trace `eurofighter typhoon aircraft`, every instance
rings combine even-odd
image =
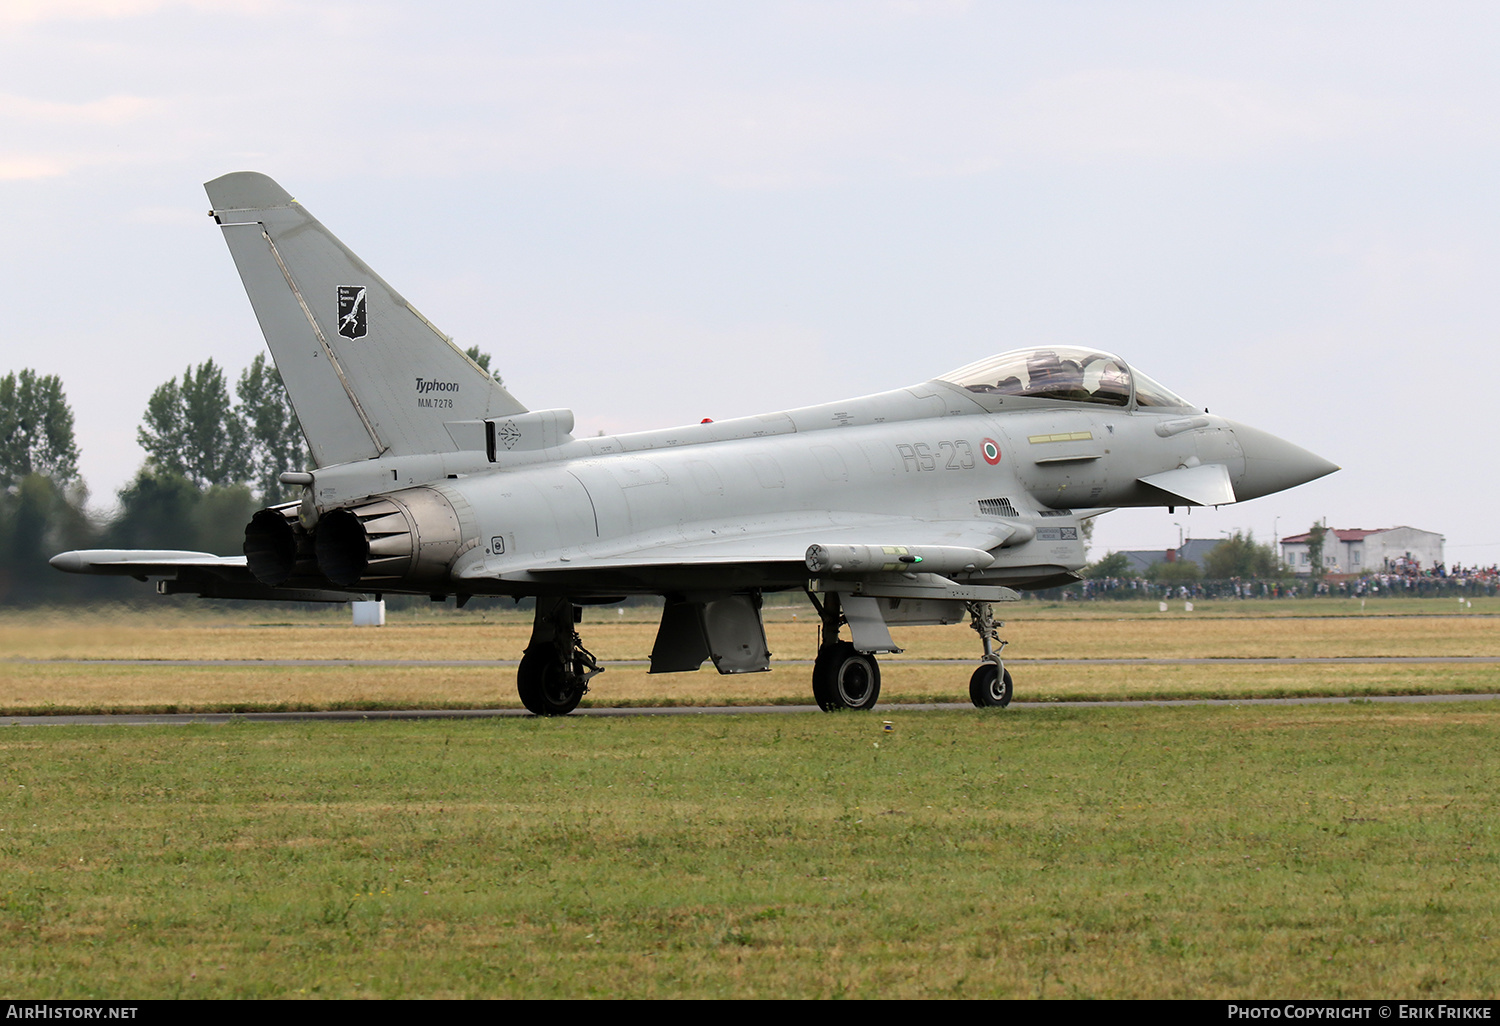
[[[248,599],[345,601],[373,593],[535,597],[535,625],[517,672],[520,699],[536,715],[572,712],[602,668],[579,637],[582,607],[637,595],[663,595],[664,611],[651,655],[651,673],[697,670],[707,660],[722,674],[767,671],[771,665],[760,609],[765,592],[803,590],[822,619],[811,690],[823,710],[872,708],[880,692],[879,653],[896,652],[888,626],[972,623],[984,655],[969,684],[975,706],[1006,706],[1013,693],[991,604],[1075,580],[1086,563],[1080,521],[1115,507],[1223,505],[1287,489],[1339,469],[1320,457],[1260,430],[1208,414],[1108,352],[1061,346],[1014,350],[884,393],[767,415],[617,436],[574,438],[571,410],[528,410],[266,175],[242,171],[206,183],[208,195],[313,455],[313,470],[288,469],[281,481],[303,487],[301,500],[259,511],[246,527],[243,558],[177,551],[76,551],[51,560],[62,571],[157,578],[160,593]]]

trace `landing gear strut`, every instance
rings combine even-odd
[[[838,593],[828,593],[821,604],[813,593],[807,592],[821,618],[819,649],[813,671],[813,691],[816,702],[825,712],[846,709],[866,710],[875,707],[880,691],[880,670],[875,655],[858,651],[852,642],[838,640],[839,629],[844,622]]]
[[[980,636],[984,650],[983,661],[973,674],[970,681],[970,695],[972,703],[979,708],[1005,707],[1010,704],[1013,694],[1011,674],[1004,668],[1001,653],[1007,643],[998,637],[997,625],[990,602],[974,601],[966,603],[971,619],[971,626]]]
[[[575,626],[581,619],[581,610],[566,599],[538,596],[532,636],[518,668],[517,685],[521,701],[528,710],[537,716],[556,716],[571,713],[588,689],[588,681],[603,670],[593,655],[584,648]]]

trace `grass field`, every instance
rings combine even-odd
[[[185,711],[518,707],[511,667],[264,665],[275,659],[516,660],[527,641],[530,617],[521,612],[401,613],[385,628],[351,628],[346,610],[320,614],[196,611],[163,607],[160,611],[12,613],[0,619],[0,673],[0,715],[46,712]],[[1419,608],[1404,615],[1328,615],[1345,603],[1304,601],[1221,603],[1222,609],[1128,614],[1124,603],[1097,603],[1115,615],[1104,617],[1076,602],[1062,610],[1030,603],[1006,608],[1007,657],[1021,701],[1083,701],[1108,698],[1209,698],[1500,692],[1500,664],[1265,665],[1242,659],[1285,656],[1404,657],[1500,656],[1500,620],[1475,609],[1460,614],[1446,602],[1389,600],[1390,609]],[[649,658],[659,611],[643,608],[589,610],[583,627],[586,644],[608,665],[584,705],[809,704],[809,661],[815,654],[816,624],[805,607],[768,607],[767,627],[774,672],[720,677],[710,666],[696,673],[650,676],[644,666],[610,663]],[[958,625],[893,631],[903,655],[883,660],[882,704],[964,700],[979,644],[972,631]],[[1029,665],[1039,659],[1212,658],[1211,666]],[[109,664],[119,660],[210,660],[194,667]],[[1280,611],[1294,605],[1312,614],[1293,618]],[[902,662],[909,660],[952,660],[952,666]]]
[[[1257,655],[1491,655],[1500,650],[1491,609],[1439,616],[1433,603],[1389,617],[1346,615],[1303,601],[1304,616],[1259,615],[1251,602],[1193,613],[1012,606],[1007,636],[1020,699],[1331,693],[1356,699],[1336,706],[1109,709],[1078,703],[955,712],[902,709],[902,701],[961,700],[976,642],[962,626],[900,632],[907,657],[956,660],[951,665],[886,664],[883,706],[871,714],[140,727],[14,727],[0,730],[0,990],[44,997],[928,997],[1489,997],[1500,984],[1496,742],[1500,702],[1403,707],[1358,702],[1363,693],[1500,691],[1497,664],[1245,665]],[[510,667],[256,665],[266,659],[515,659],[529,626],[520,613],[405,613],[386,629],[351,629],[345,616],[162,609],[153,612],[0,616],[0,706],[35,709],[468,707],[516,704]],[[807,702],[807,666],[793,663],[763,675],[646,675],[642,666],[612,666],[595,692],[601,704]],[[585,639],[605,659],[644,658],[655,627],[651,610],[589,610]],[[768,630],[778,660],[811,658],[814,626],[803,610],[771,608]],[[1027,658],[1214,657],[1208,665],[1027,665]],[[105,659],[208,659],[206,666],[119,665]]]
[[[890,710],[891,734],[873,716],[805,714],[704,719],[526,720],[148,728],[11,728],[0,733],[0,990],[49,997],[598,997],[1489,997],[1500,987],[1495,738],[1500,708],[1480,703],[1425,707],[1354,705],[1288,708],[1044,709],[960,713]]]

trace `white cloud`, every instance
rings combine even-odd
[[[31,24],[56,20],[89,20],[125,18],[153,12],[167,6],[172,0],[10,0],[0,7],[0,22],[14,24]]]
[[[88,102],[72,103],[0,94],[0,159],[0,180],[20,180],[56,177],[87,166],[150,162],[160,155],[159,146],[148,142],[159,139],[160,125],[171,120],[167,103],[138,96],[113,96]]]
[[[198,228],[205,222],[204,211],[199,208],[168,206],[143,206],[128,211],[122,216],[125,222],[135,224]]]
[[[283,0],[6,0],[0,7],[0,24],[25,25],[59,21],[77,22],[96,21],[115,21],[144,16],[175,8],[194,10],[209,13],[258,13],[283,8]]]
[[[12,181],[54,177],[65,174],[72,167],[69,163],[55,156],[0,153],[0,181]]]
[[[1385,297],[1399,296],[1403,300],[1430,303],[1444,292],[1464,290],[1473,283],[1480,264],[1474,253],[1458,246],[1438,247],[1389,238],[1344,239],[1333,241],[1319,250],[1319,254],[1351,262],[1358,270],[1359,276],[1372,296]]]
[[[411,169],[413,162],[533,170],[614,168],[653,176],[685,176],[750,188],[818,185],[863,174],[939,176],[962,175],[1039,160],[1070,163],[1121,160],[1133,162],[1234,161],[1372,134],[1405,117],[1341,91],[1288,89],[1254,81],[1219,79],[1163,70],[1091,70],[1032,82],[1017,89],[940,83],[918,87],[831,77],[773,80],[744,87],[658,42],[639,41],[621,53],[491,65],[491,78],[466,98],[462,123],[407,125],[407,143],[370,156],[389,168]]]
[[[838,397],[814,384],[839,378],[817,330],[795,323],[710,324],[670,314],[613,311],[600,315],[570,316],[554,313],[543,324],[519,319],[507,325],[506,333],[518,342],[495,350],[496,365],[517,397],[535,409],[548,404],[573,408],[581,433],[632,431],[694,423],[706,416],[719,420],[762,413]],[[558,375],[558,353],[590,353],[586,373]]]
[[[967,13],[974,7],[972,0],[885,0],[883,7],[895,15],[909,17],[950,17]]]
[[[1379,133],[1394,137],[1415,127],[1465,139],[1468,118],[1383,109],[1357,89],[1303,86],[1272,76],[1195,74],[1168,66],[1088,67],[1062,74],[1010,65],[954,78],[930,60],[891,76],[879,63],[821,62],[806,49],[833,43],[804,43],[796,58],[770,59],[721,36],[641,31],[629,26],[514,41],[486,34],[408,46],[399,7],[378,7],[354,28],[341,24],[355,10],[338,4],[316,6],[272,49],[263,51],[243,17],[272,10],[276,0],[244,0],[210,22],[224,42],[209,49],[176,47],[152,33],[107,33],[83,46],[49,37],[44,44],[80,63],[81,74],[56,78],[53,92],[110,88],[110,94],[83,102],[0,93],[0,129],[12,178],[95,163],[208,157],[249,150],[338,173],[353,163],[394,175],[569,170],[697,179],[733,188],[798,188],[870,176],[961,176],[1042,161],[1067,163],[1228,161]],[[58,10],[96,18],[142,15],[174,7],[200,9],[195,0],[68,0]],[[966,4],[893,1],[867,10],[952,21],[943,32],[961,31]],[[855,19],[863,5],[795,5],[786,16]],[[57,58],[28,56],[27,80],[44,74]],[[333,125],[352,125],[330,146]]]
[[[72,103],[0,93],[0,121],[27,121],[51,126],[62,125],[116,126],[138,119],[161,106],[160,102],[145,97],[125,95],[117,95],[79,103]]]
[[[1090,70],[1034,83],[1001,103],[993,127],[1002,150],[1083,159],[1118,156],[1164,159],[1224,159],[1241,157],[1276,147],[1342,138],[1367,129],[1377,120],[1353,97],[1325,91],[1292,91],[1256,82],[1209,78],[1159,69],[1135,70]]]
[[[859,25],[901,25],[913,22],[955,19],[969,15],[976,5],[970,0],[845,0],[803,0],[779,6],[777,13],[787,24],[836,31]]]

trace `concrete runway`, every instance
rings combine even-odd
[[[0,717],[0,726],[92,725],[101,726],[220,724],[235,722],[337,722],[506,718],[530,717],[523,709],[476,709],[472,710],[418,710],[205,714],[201,713],[159,714],[71,715]],[[1072,706],[1096,708],[1104,707],[1300,705],[1350,703],[1423,703],[1500,700],[1500,694],[1240,699],[1126,700],[1057,703],[1013,702],[1007,711],[1024,711]],[[780,705],[772,706],[581,708],[569,715],[587,717],[689,716],[809,713],[819,711],[817,705]],[[952,703],[890,704],[868,712],[871,717],[936,710],[974,710],[970,702]]]

